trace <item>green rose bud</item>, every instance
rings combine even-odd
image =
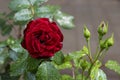
[[[112,35],[109,39],[108,37],[107,43],[108,47],[112,46],[114,43],[114,35],[112,33]]]
[[[90,33],[90,32],[86,26],[84,26],[84,31],[83,29],[84,35],[84,37],[88,40],[89,39],[91,34]]]
[[[85,71],[88,66],[88,62],[85,60],[81,60],[80,65],[83,71]]]
[[[104,20],[103,23],[102,21],[98,28],[98,33],[100,36],[104,36],[108,31],[108,24],[105,24]]]
[[[7,43],[8,45],[13,44],[15,43],[14,39],[11,37],[7,39]]]
[[[100,47],[103,51],[103,49],[107,49],[114,44],[114,35],[112,33],[112,36],[104,41],[102,39],[100,42]]]

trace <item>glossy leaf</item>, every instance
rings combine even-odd
[[[17,10],[27,8],[30,6],[29,2],[26,0],[12,0],[9,5],[10,9],[15,10]]]
[[[112,70],[118,73],[119,75],[120,73],[120,65],[117,61],[111,60],[110,60],[104,65],[111,70]]]
[[[33,16],[30,10],[28,9],[23,9],[19,11],[15,14],[14,18],[15,20],[16,21],[26,21],[30,20]]]
[[[17,40],[11,37],[10,36],[7,40],[7,44],[11,49],[17,53],[26,53],[26,51],[23,47],[22,49],[21,43],[21,40]]]
[[[24,60],[18,59],[20,60],[18,60],[14,62],[10,65],[10,75],[13,76],[18,76],[24,73],[26,69],[26,61]]]
[[[18,53],[14,52],[16,51],[10,50],[9,51],[9,57],[14,61],[16,61],[18,58]]]
[[[102,71],[104,70],[99,69],[95,80],[107,80],[106,74]]]
[[[41,62],[43,63],[39,66],[36,76],[37,76],[37,80],[61,80],[61,75],[60,75],[58,70],[49,62]]]
[[[37,17],[44,17],[52,19],[55,14],[57,10],[58,9],[60,9],[56,6],[52,6],[46,5],[48,6],[43,6],[39,8],[35,8],[35,12]]]
[[[64,63],[60,65],[56,65],[55,63],[55,67],[60,70],[64,69],[68,69],[72,68],[72,66],[70,62],[68,61],[64,62]]]
[[[30,72],[26,72],[24,75],[24,80],[36,80],[35,74],[33,74]]]
[[[77,51],[70,53],[69,54],[71,58],[72,58],[76,67],[80,67],[79,63],[80,63],[81,58],[85,56],[87,54],[82,50],[78,51]]]
[[[62,12],[58,10],[55,15],[54,17],[56,21],[57,21],[59,25],[65,29],[70,29],[74,27],[73,21],[74,17],[67,14],[63,13]]]
[[[99,71],[99,69],[101,65],[102,64],[98,61],[96,61],[96,62],[92,68],[90,75],[91,80],[95,80]]]
[[[54,55],[52,59],[53,61],[54,62],[59,65],[63,63],[64,61],[64,56],[62,52],[63,51],[60,51],[58,52]]]
[[[28,56],[27,61],[27,70],[29,70],[29,71],[37,69],[40,63],[40,60],[39,59],[35,59],[30,56]]]
[[[15,43],[10,45],[9,45],[12,50],[18,53],[22,53],[26,51],[22,48],[20,43]]]
[[[27,51],[23,48],[22,48],[21,44],[21,40],[15,40],[14,38],[10,37],[9,37],[6,42],[8,47],[10,48],[9,53],[10,54],[10,58],[15,61],[18,59],[27,59],[28,55]]]
[[[49,0],[36,0],[35,4],[33,5],[36,5],[37,3],[38,6],[48,1]]]
[[[78,59],[86,55],[87,54],[83,52],[85,51],[79,50],[81,51],[77,51],[70,53],[69,54],[72,59]]]
[[[27,61],[26,60],[28,56],[28,54],[27,51],[24,50],[23,48],[21,47],[20,42],[19,40],[15,40],[13,38],[10,38],[7,40],[7,43],[8,43],[9,47],[11,48],[12,51],[16,52],[14,54],[16,54],[16,55],[12,56],[13,60],[16,60],[16,61],[15,61],[10,65],[10,74],[11,74],[11,76],[17,76],[23,74],[26,69],[27,66]],[[16,53],[17,53],[17,54]],[[17,59],[17,60],[16,59]]]
[[[9,5],[9,8],[13,10],[13,11],[17,11],[17,10],[29,8],[34,5],[36,5],[34,4],[40,5],[45,2],[47,2],[47,0],[12,0]]]

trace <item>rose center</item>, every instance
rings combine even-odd
[[[48,33],[43,33],[45,32],[42,33],[38,33],[34,34],[35,38],[40,41],[41,44],[45,44],[45,41],[46,43],[49,39],[50,41],[50,37]]]

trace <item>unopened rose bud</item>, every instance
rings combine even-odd
[[[88,62],[85,60],[81,60],[80,65],[83,71],[85,71],[85,70],[88,66]]]
[[[104,36],[108,31],[108,23],[107,25],[104,21],[102,22],[101,23],[98,28],[98,33],[100,36]]]
[[[114,35],[112,33],[112,35],[109,39],[108,37],[107,43],[108,47],[112,46],[114,43]]]
[[[12,44],[16,43],[15,42],[12,37],[11,37],[7,39],[7,43],[8,45]]]
[[[91,34],[90,33],[90,32],[86,26],[84,26],[84,31],[83,29],[84,35],[84,37],[87,39],[89,39]]]

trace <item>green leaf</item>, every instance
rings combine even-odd
[[[62,64],[64,61],[64,56],[62,52],[63,51],[60,51],[58,52],[54,55],[52,59],[53,61],[54,62],[58,65]]]
[[[30,20],[33,16],[30,10],[28,9],[23,9],[19,11],[15,14],[14,18],[15,20],[16,21],[26,21]]]
[[[116,73],[120,74],[120,65],[117,61],[111,60],[110,60],[104,65],[111,70],[115,71]]]
[[[60,80],[75,80],[69,75],[62,75],[62,79]]]
[[[42,6],[39,8],[35,8],[35,12],[37,17],[42,17],[43,19],[43,17],[52,19],[57,10],[58,9],[60,9],[56,6],[52,6],[48,5],[46,6]]]
[[[12,50],[16,52],[17,53],[25,53],[26,51],[26,50],[22,48],[21,44],[21,40],[17,40],[11,37],[10,36],[7,40],[7,44],[11,49]]]
[[[71,63],[68,61],[64,62],[63,64],[59,65],[54,64],[56,68],[60,70],[65,69],[71,69],[72,67]]]
[[[61,80],[61,75],[60,75],[58,70],[49,62],[43,62],[39,67],[37,73],[36,72],[37,80]]]
[[[77,51],[70,53],[69,54],[72,59],[79,59],[86,55],[86,52],[85,54],[83,50],[79,50],[81,51]]]
[[[24,60],[18,59],[20,60],[18,60],[14,62],[10,65],[10,75],[13,76],[18,76],[24,73],[26,69],[26,61]]]
[[[22,48],[21,44],[21,40],[19,40],[21,39],[17,40],[11,37],[9,37],[6,42],[8,47],[10,48],[9,53],[10,54],[9,57],[14,61],[16,61],[18,59],[27,59],[28,55],[28,52],[23,48]]]
[[[24,80],[36,80],[36,79],[35,75],[29,72],[26,72],[24,75]]]
[[[89,53],[88,49],[85,45],[82,50],[83,50],[84,53],[89,54]]]
[[[78,51],[77,51],[70,53],[69,54],[69,55],[73,60],[76,67],[80,67],[79,63],[80,63],[81,58],[85,56],[87,54],[82,50]]]
[[[21,46],[19,42],[19,40],[15,40],[10,38],[7,40],[8,45],[11,49],[12,52],[10,52],[10,59],[11,57],[14,61],[10,66],[10,75],[13,76],[18,76],[24,73],[27,67],[27,61],[26,60],[28,56],[27,50],[26,52]]]
[[[9,8],[14,11],[16,11],[22,9],[30,8],[32,6],[38,4],[36,5],[41,5],[43,3],[48,1],[46,0],[12,0],[9,5]]]
[[[99,69],[101,65],[102,64],[98,61],[96,61],[96,62],[92,68],[90,75],[91,80],[96,80],[97,75],[99,71]]]
[[[107,80],[107,76],[106,75],[103,71],[104,70],[99,69],[95,80]]]
[[[39,64],[40,64],[40,60],[39,59],[35,59],[30,56],[28,56],[27,61],[27,70],[31,71],[32,70],[36,70],[37,69]]]
[[[24,53],[25,51],[21,46],[21,44],[19,43],[15,43],[10,45],[9,45],[12,50],[18,53]]]
[[[14,61],[16,61],[18,58],[18,53],[14,52],[16,51],[10,50],[9,51],[9,57]]]
[[[33,5],[36,5],[37,3],[38,6],[48,1],[49,0],[36,0],[35,4]]]
[[[74,27],[73,21],[74,17],[67,14],[63,13],[62,12],[58,10],[55,15],[54,17],[58,24],[65,29],[70,29]]]
[[[13,10],[17,10],[27,8],[29,8],[30,5],[28,1],[26,0],[12,0],[9,5],[9,8]]]

